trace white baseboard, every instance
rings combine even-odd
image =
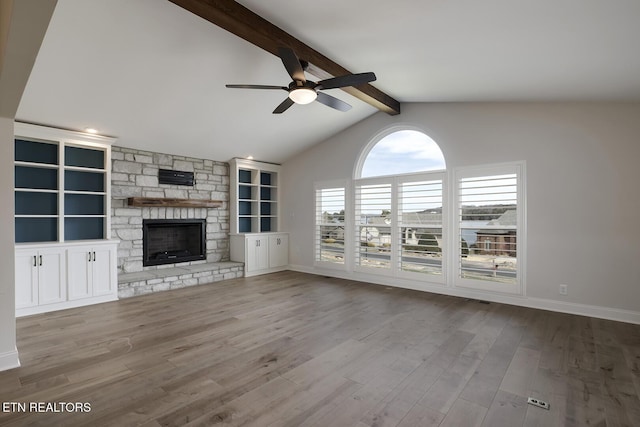
[[[633,311],[614,308],[581,304],[546,299],[536,298],[528,298],[524,301],[530,303],[524,306],[565,313],[617,321],[636,324],[640,324],[640,312]]]
[[[85,298],[76,300],[66,301],[63,302],[16,309],[16,318],[37,314],[73,308],[95,304],[114,301],[118,300],[117,294],[109,294],[96,297]]]
[[[282,266],[264,269],[259,270],[250,272],[246,271],[246,264],[245,267],[244,277],[251,277],[266,274],[278,272],[287,270],[289,268],[286,266]]]
[[[8,352],[0,353],[0,371],[4,371],[20,367],[20,363],[17,348],[15,350]]]
[[[312,274],[365,282],[382,285],[416,290],[465,298],[469,298],[551,311],[585,316],[636,324],[640,324],[640,312],[608,307],[590,305],[516,295],[500,294],[463,288],[413,281],[405,279],[371,275],[343,270],[312,267],[300,265],[289,265],[290,270]]]

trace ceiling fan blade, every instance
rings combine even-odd
[[[281,114],[294,104],[294,101],[287,97],[281,104],[277,106],[275,110],[274,109],[273,114]]]
[[[356,86],[374,81],[376,80],[376,75],[372,72],[366,72],[364,73],[352,74],[336,77],[331,78],[323,80],[317,83],[317,87],[320,89],[326,89],[339,88],[349,86]]]
[[[299,59],[293,50],[289,48],[285,47],[279,47],[278,49],[279,55],[287,71],[293,80],[297,81],[306,82],[306,80],[302,66]]]
[[[271,85],[261,85],[241,84],[227,84],[226,87],[229,88],[253,89],[271,89],[288,90],[288,88],[287,87]]]
[[[325,105],[340,111],[345,112],[351,109],[352,106],[345,102],[339,99],[325,93],[318,92],[316,100],[317,101]]]

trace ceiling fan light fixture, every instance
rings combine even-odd
[[[302,87],[304,88],[297,88],[290,91],[288,95],[290,99],[296,103],[301,105],[308,104],[314,101],[317,97],[317,93],[314,89],[310,88]]]

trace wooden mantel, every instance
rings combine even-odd
[[[218,208],[222,206],[223,202],[219,200],[193,199],[162,198],[132,197],[128,199],[128,205],[136,207],[175,207],[198,208]]]

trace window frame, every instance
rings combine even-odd
[[[352,177],[341,180],[320,181],[314,184],[314,195],[318,189],[342,187],[345,192],[345,251],[343,264],[318,261],[317,244],[318,235],[317,204],[315,210],[316,220],[314,232],[314,266],[355,274],[355,280],[367,280],[376,283],[389,283],[389,278],[396,278],[398,286],[420,289],[435,289],[440,285],[454,293],[466,295],[488,293],[514,296],[526,294],[526,162],[520,161],[474,165],[446,169],[440,170],[414,172],[402,174],[361,177],[363,166],[370,152],[380,140],[397,131],[412,130],[424,133],[437,143],[428,133],[417,127],[394,125],[381,131],[361,149],[354,166]],[[516,177],[516,279],[514,284],[459,276],[465,252],[461,242],[462,235],[460,224],[461,218],[460,179],[489,177],[514,173]],[[437,180],[442,183],[442,236],[440,244],[442,253],[441,274],[402,270],[402,229],[405,225],[400,222],[402,185],[406,183]],[[390,232],[391,245],[389,258],[390,266],[386,268],[358,265],[360,245],[360,221],[356,197],[361,185],[390,184],[391,213]]]
[[[433,171],[374,177],[360,178],[353,181],[353,197],[351,201],[353,208],[353,228],[352,234],[353,248],[352,252],[353,260],[353,272],[373,274],[380,276],[402,278],[422,282],[445,285],[448,277],[449,253],[447,218],[449,216],[447,207],[449,191],[447,185],[447,175],[445,171]],[[441,275],[433,274],[403,271],[401,264],[401,225],[399,220],[401,205],[401,184],[421,181],[440,181],[442,186],[442,229],[441,248],[442,252],[441,261]],[[359,208],[356,199],[360,186],[373,185],[381,185],[387,183],[390,187],[390,209],[391,213],[390,234],[391,243],[389,260],[390,268],[379,268],[359,265],[360,226],[359,221]]]
[[[397,192],[397,205],[396,214],[399,218],[401,212],[402,194],[401,187],[403,183],[440,181],[442,188],[441,193],[442,203],[441,240],[441,272],[439,275],[435,274],[411,272],[402,270],[401,260],[402,254],[401,246],[402,244],[401,236],[397,236],[399,240],[394,243],[400,247],[397,262],[397,276],[408,279],[423,281],[445,285],[447,283],[450,246],[448,243],[448,229],[447,225],[448,210],[447,206],[448,202],[448,195],[447,176],[446,171],[435,171],[431,172],[423,172],[412,174],[397,175],[395,177]],[[403,223],[397,218],[395,228],[400,235]]]
[[[406,175],[421,173],[444,173],[448,170],[446,157],[444,152],[436,140],[436,139],[430,136],[436,132],[428,132],[420,127],[412,125],[403,124],[401,125],[392,125],[382,130],[373,136],[370,140],[360,151],[353,169],[352,179],[355,181],[363,179],[372,179],[382,177],[390,177],[401,176],[404,174],[385,175],[366,177],[362,177],[362,173],[367,157],[372,150],[381,140],[394,133],[404,131],[414,131],[424,134],[436,144],[440,150],[442,154],[444,162],[444,168],[436,170],[422,171],[412,172]]]
[[[351,267],[351,249],[352,245],[351,240],[351,223],[350,218],[352,217],[351,210],[351,197],[350,184],[348,180],[327,180],[314,183],[314,222],[313,237],[314,247],[313,251],[314,255],[314,267],[325,268],[337,270],[349,271]],[[318,210],[318,204],[321,191],[329,189],[340,189],[344,190],[344,247],[343,262],[339,263],[324,261],[320,259],[319,245],[321,244],[319,234],[319,228],[322,224],[318,222],[319,215],[323,215]]]
[[[351,233],[353,245],[352,251],[353,257],[353,270],[358,272],[369,273],[374,273],[381,276],[394,276],[394,266],[396,262],[396,255],[393,249],[393,244],[391,245],[389,253],[389,268],[378,268],[359,265],[361,239],[360,241],[360,225],[358,217],[360,213],[357,201],[360,186],[377,185],[389,185],[390,189],[390,204],[389,209],[391,213],[391,221],[389,225],[391,242],[395,242],[395,216],[394,214],[397,204],[395,187],[389,175],[384,177],[375,177],[358,179],[353,182],[353,196],[351,200],[353,208],[353,214],[352,216],[354,225]]]
[[[452,201],[453,211],[451,229],[453,239],[450,243],[455,250],[451,250],[452,268],[451,274],[453,287],[515,295],[526,295],[526,289],[526,213],[526,166],[524,161],[510,162],[455,168],[453,175],[452,186],[453,192]],[[473,279],[460,276],[461,266],[460,245],[462,234],[460,225],[461,219],[462,205],[460,199],[460,184],[462,179],[487,177],[508,174],[516,174],[516,223],[516,258],[517,262],[515,283],[504,283],[488,280]]]

